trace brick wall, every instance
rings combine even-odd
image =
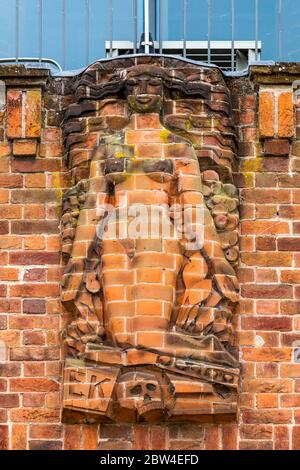
[[[177,425],[62,425],[61,420],[61,331],[68,318],[63,314],[59,299],[62,270],[59,227],[62,193],[70,184],[69,175],[64,167],[61,128],[63,110],[73,101],[69,79],[51,79],[45,71],[27,71],[21,67],[1,67],[0,80],[6,84],[6,93],[0,97],[0,268],[0,449],[277,449],[300,449],[300,188],[300,101],[293,106],[292,83],[300,77],[297,67],[291,65],[282,70],[279,66],[252,68],[248,77],[227,79],[232,95],[233,111],[240,144],[235,180],[240,189],[241,203],[240,245],[241,253],[239,272],[241,291],[239,332],[242,375],[238,421],[214,425],[197,424]]]

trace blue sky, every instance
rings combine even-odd
[[[104,41],[109,38],[109,31],[108,10],[109,0],[90,0],[91,9],[90,24],[90,34],[87,36],[87,17],[85,13],[86,0],[66,0],[66,62],[65,67],[69,69],[81,67],[99,58],[104,57]],[[43,16],[43,56],[53,58],[63,65],[62,42],[62,0],[43,0],[44,9]],[[283,59],[289,61],[300,61],[300,0],[283,0]],[[38,22],[38,0],[20,0],[20,56],[37,56],[39,31]],[[277,11],[277,0],[260,0],[260,38],[263,43],[263,52],[262,59],[267,60],[278,60],[278,49],[277,32],[278,28]],[[0,0],[0,57],[6,57],[15,56],[16,47],[15,30],[15,0]],[[255,24],[254,20],[255,0],[235,0],[236,8],[235,36],[237,40],[253,40],[255,36]],[[205,40],[207,36],[207,0],[189,0],[188,23],[188,39],[195,40]],[[133,0],[114,0],[114,40],[131,40],[133,32],[132,27]],[[212,39],[221,40],[230,39],[230,0],[212,0]],[[183,0],[164,0],[167,14],[164,29],[164,39],[177,40],[183,39]],[[142,0],[139,0],[139,34],[142,27]]]

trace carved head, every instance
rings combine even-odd
[[[161,72],[152,67],[142,73],[138,70],[132,70],[125,79],[125,94],[127,98],[129,106],[133,112],[146,113],[159,112],[162,106],[163,88],[163,80],[161,76]]]

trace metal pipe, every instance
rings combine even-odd
[[[208,64],[211,64],[211,21],[212,15],[211,0],[208,0]]]
[[[231,0],[231,71],[234,71],[235,67],[235,53],[234,49],[235,43],[234,39],[235,33],[235,4],[234,0]]]
[[[163,21],[164,17],[163,6],[163,0],[159,0],[159,46],[160,54],[164,53],[163,52]]]
[[[188,0],[184,0],[184,5],[183,24],[183,54],[184,58],[186,58],[187,52],[187,16]]]
[[[137,52],[137,44],[138,40],[137,35],[138,37],[137,26],[137,0],[133,0],[133,31],[134,31],[133,35],[134,53],[135,55]]]
[[[109,7],[109,34],[110,52],[110,57],[113,57],[113,8],[113,0],[110,0]]]
[[[144,0],[144,32],[145,40],[144,38],[145,44],[145,53],[148,54],[150,53],[150,44],[149,46],[150,38],[150,9],[149,0]]]
[[[16,63],[20,62],[19,61],[19,33],[20,15],[20,7],[19,0],[15,0],[16,16],[16,28],[15,32],[16,48]]]
[[[57,67],[59,71],[59,72],[63,72],[63,70],[59,63],[53,59],[46,58],[42,58],[41,61],[43,63],[48,63],[53,65]],[[40,62],[40,58],[38,57],[19,57],[18,60],[19,64],[21,62]],[[6,64],[7,63],[13,63],[17,62],[17,58],[15,57],[10,57],[8,58],[0,58],[0,63]]]
[[[62,0],[62,66],[65,71],[66,68],[66,0]]]
[[[90,0],[86,0],[86,65],[90,64],[89,63],[90,51],[90,14],[91,10]]]
[[[41,64],[42,59],[43,49],[43,0],[39,0],[38,5],[39,24],[39,61]]]
[[[259,31],[259,0],[255,0],[255,61],[258,61],[258,49]]]
[[[278,0],[278,51],[279,61],[282,61],[283,51],[282,46],[283,24],[283,15],[282,4],[282,0]]]

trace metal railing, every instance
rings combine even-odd
[[[166,18],[166,12],[167,0],[131,0],[132,17],[126,40],[132,42],[132,48],[130,52],[135,54],[139,52],[149,54],[154,45],[151,39],[152,35],[158,46],[155,51],[161,54],[164,52],[164,44],[166,40],[164,32],[164,26]],[[15,57],[6,58],[1,56],[1,49],[0,54],[1,62],[37,62],[41,65],[46,64],[52,61],[58,69],[67,69],[67,22],[68,18],[67,7],[68,0],[60,0],[61,8],[59,14],[61,21],[61,36],[56,38],[57,43],[60,43],[61,55],[61,67],[56,59],[44,59],[45,30],[44,26],[47,19],[45,15],[45,3],[52,0],[36,0],[38,25],[38,57],[33,59],[25,59],[20,56],[21,47],[20,40],[20,0],[7,0],[8,3],[15,2],[15,30],[14,34],[15,48]],[[84,7],[85,14],[83,19],[85,50],[81,66],[83,67],[89,64],[90,60],[91,40],[91,23],[95,1],[89,0],[81,0]],[[239,39],[236,35],[236,7],[238,3],[245,0],[228,0],[230,11],[230,65],[225,68],[235,71],[237,62],[236,55],[236,43]],[[207,56],[206,61],[211,65],[213,58],[213,8],[215,0],[206,0],[207,16],[207,31],[199,31],[199,42],[205,39],[207,46]],[[104,38],[103,45],[108,39],[109,47],[108,57],[114,57],[115,51],[114,44],[116,40],[115,36],[119,28],[114,24],[115,16],[115,0],[105,0],[109,10],[107,14],[108,22],[108,37]],[[182,22],[183,37],[178,39],[182,45],[180,55],[189,59],[188,45],[189,41],[189,26],[188,21],[191,5],[189,0],[181,0],[183,9]],[[260,7],[265,0],[253,0],[252,4],[255,10],[254,15],[252,44],[254,44],[254,60],[259,60],[261,47],[259,21]],[[278,44],[278,58],[282,61],[283,55],[283,4],[284,0],[273,0],[276,2],[278,26],[277,30]],[[151,31],[150,12],[156,10],[156,19],[157,31]],[[139,27],[144,33],[144,39],[140,42],[138,36]],[[99,18],[99,30],[103,29]],[[101,5],[102,0],[98,0]]]

